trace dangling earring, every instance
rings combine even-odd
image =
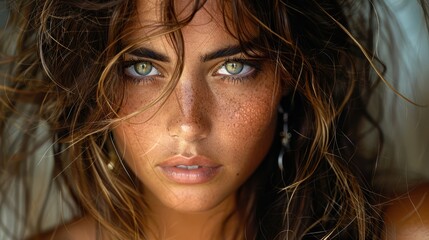
[[[291,135],[288,128],[288,113],[284,111],[282,107],[280,105],[278,110],[281,115],[282,115],[283,125],[283,129],[281,133],[280,132],[281,140],[281,149],[278,158],[278,166],[281,172],[284,168],[283,163],[283,159],[285,152],[289,150],[290,148],[290,141]]]
[[[127,169],[117,148],[113,137],[113,133],[111,132],[110,131],[109,135],[113,149],[114,149],[114,154],[116,155],[117,159],[116,163],[119,162],[119,164],[118,164],[124,171],[130,180],[134,187],[136,187],[137,186],[134,181]],[[115,164],[115,160],[111,160],[115,158],[116,157],[111,157],[111,159],[107,164],[107,166],[109,170],[118,172],[118,171],[120,168]]]
[[[114,141],[112,132],[110,132],[109,135],[112,146],[114,150],[114,155],[109,157],[111,158],[107,164],[107,168],[112,171],[114,170],[116,166],[115,165],[115,158],[116,156],[119,160],[120,158],[120,157]]]

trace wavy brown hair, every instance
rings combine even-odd
[[[376,122],[368,113],[366,109],[372,88],[382,75],[383,65],[374,57],[373,34],[377,26],[375,17],[380,5],[371,2],[337,1],[219,0],[219,5],[224,14],[227,30],[239,41],[244,52],[252,56],[273,61],[286,93],[280,104],[288,111],[291,131],[291,146],[284,158],[284,171],[278,171],[277,157],[281,147],[281,136],[275,136],[275,141],[261,166],[239,191],[240,213],[246,222],[246,234],[249,239],[376,239],[380,237],[381,218],[376,208],[371,176],[374,170],[377,151],[370,154],[361,152],[359,144],[365,135],[363,127],[367,122],[380,134]],[[151,36],[145,36],[138,42],[124,44],[123,40],[133,31],[128,24],[136,13],[135,1],[113,0],[109,1],[83,0],[70,1],[62,0],[10,1],[11,18],[2,33],[0,112],[1,150],[0,207],[18,208],[4,197],[14,188],[19,186],[19,198],[24,199],[23,210],[17,210],[15,218],[36,233],[43,231],[41,226],[32,226],[24,216],[31,211],[32,184],[36,159],[29,157],[44,144],[49,143],[53,152],[53,163],[49,183],[70,195],[69,201],[76,211],[75,217],[90,216],[96,220],[99,238],[109,236],[113,239],[145,239],[145,216],[137,177],[117,157],[109,137],[110,129],[121,120],[118,115],[124,93],[121,61],[123,54],[135,48]],[[177,80],[183,67],[184,48],[180,29],[190,22],[196,12],[204,6],[204,1],[195,0],[192,14],[181,19],[177,18],[173,1],[163,1],[164,21],[153,35],[168,35],[179,57],[173,79]],[[174,89],[175,80],[169,85],[156,101],[160,101]],[[46,215],[49,209],[45,206],[40,212],[40,219]],[[8,233],[19,238],[20,229]],[[112,170],[107,166],[112,161],[117,166]],[[254,29],[258,30],[258,37],[254,39]],[[46,136],[41,136],[40,129],[44,130]],[[12,130],[19,123],[19,131]]]

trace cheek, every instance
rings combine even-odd
[[[150,143],[146,142],[147,136],[153,136],[153,133],[157,131],[159,127],[153,119],[156,115],[157,111],[162,105],[161,101],[155,102],[159,94],[147,94],[151,91],[142,91],[140,86],[127,86],[127,93],[125,96],[123,104],[119,112],[120,117],[126,118],[113,130],[117,136],[117,144],[123,146],[127,146],[130,150],[131,148],[144,149],[142,145],[147,145],[156,143],[156,138]]]
[[[135,160],[144,156],[149,144],[148,142],[144,141],[145,137],[144,136],[148,134],[145,130],[151,128],[144,127],[140,124],[135,124],[128,121],[124,121],[118,126],[113,130],[114,137],[116,145],[124,160],[129,164]]]
[[[236,102],[236,107],[237,106],[231,119],[234,123],[233,129],[235,129],[237,134],[245,133],[249,139],[265,137],[272,131],[268,131],[273,128],[275,124],[276,115],[278,103],[280,99],[280,90],[277,81],[273,80],[271,76],[266,76],[265,80],[263,80],[250,91],[242,95],[238,95]]]
[[[155,112],[161,105],[157,100],[160,96],[162,90],[152,87],[144,87],[137,85],[127,84],[125,93],[124,100],[119,113],[121,117],[122,117],[144,110],[146,116],[152,116]],[[143,121],[147,121],[149,119],[143,119]],[[138,120],[141,121],[142,119]]]
[[[233,125],[230,132],[231,136],[236,140],[236,146],[242,148],[242,151],[250,153],[260,150],[264,156],[266,151],[267,151],[273,137],[273,133],[275,128],[275,110],[267,102],[266,106],[263,101],[259,104],[249,103],[242,105],[234,115],[232,119]],[[260,156],[262,154],[256,154]]]
[[[259,91],[253,91],[252,94],[231,99],[227,104],[229,110],[228,112],[229,116],[225,118],[224,127],[224,139],[229,139],[232,154],[236,155],[240,154],[241,156],[235,159],[242,159],[245,161],[249,161],[249,160],[258,162],[262,160],[270,148],[274,134],[276,124],[277,106],[279,99],[278,93],[272,88],[260,88]]]
[[[159,136],[160,138],[159,130],[161,126],[157,125],[157,121],[153,121],[153,119],[156,115],[155,107],[150,108],[141,112],[139,112],[146,103],[144,101],[137,98],[129,98],[122,107],[119,116],[124,117],[130,114],[136,114],[136,115],[124,120],[117,126],[113,130],[115,142],[120,153],[122,153],[124,160],[129,164],[142,158],[145,158],[148,153],[159,144]]]
[[[256,137],[264,133],[266,129],[270,127],[275,114],[275,108],[271,102],[263,101],[267,99],[257,98],[253,98],[253,99],[240,104],[240,107],[235,110],[233,116],[231,117],[233,124],[231,130],[234,135],[239,134],[244,134],[250,137]]]

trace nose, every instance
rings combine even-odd
[[[211,126],[210,118],[208,109],[210,104],[209,93],[207,86],[201,81],[193,79],[180,79],[168,101],[170,106],[167,110],[169,115],[169,119],[167,125],[167,129],[168,133],[171,137],[180,139],[181,141],[192,142],[200,141],[206,138],[210,132]]]

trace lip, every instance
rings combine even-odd
[[[170,181],[181,184],[200,184],[208,182],[214,178],[220,172],[221,165],[214,162],[208,158],[200,155],[190,157],[186,157],[179,155],[168,159],[157,166],[161,171]],[[185,166],[194,166],[189,169],[183,167]]]

